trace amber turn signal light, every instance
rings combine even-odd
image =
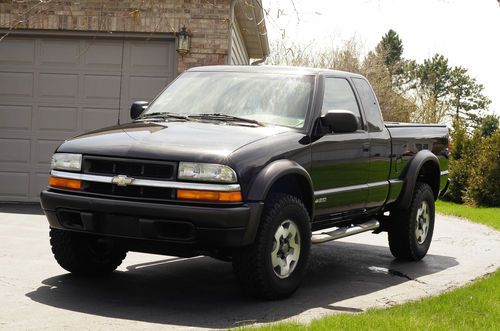
[[[230,192],[209,191],[195,190],[191,190],[177,189],[177,199],[188,200],[212,201],[223,202],[242,202],[242,196],[240,191]]]
[[[49,186],[53,187],[69,189],[76,190],[80,190],[83,183],[79,180],[70,179],[62,178],[51,176],[49,180]]]

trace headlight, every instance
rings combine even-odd
[[[228,166],[217,164],[201,163],[183,162],[179,163],[178,179],[197,181],[222,182],[227,183],[237,183],[237,176],[234,170]]]
[[[76,171],[81,171],[82,155],[80,154],[58,153],[55,153],[52,157],[51,164],[51,169],[63,170]]]

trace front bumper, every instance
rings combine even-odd
[[[195,247],[202,249],[245,246],[253,242],[258,226],[264,202],[254,202],[231,206],[226,205],[212,206],[166,204],[102,198],[84,196],[50,190],[46,190],[41,193],[41,205],[52,228],[74,231],[113,237],[145,241],[154,241],[158,244],[169,243]]]

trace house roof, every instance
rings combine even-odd
[[[236,2],[235,9],[235,17],[238,23],[248,54],[250,58],[263,58],[269,54],[269,46],[267,34],[266,23],[264,17],[264,11],[261,0],[241,0]]]

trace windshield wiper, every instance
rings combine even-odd
[[[201,114],[189,115],[188,118],[203,119],[216,120],[225,121],[238,122],[249,123],[260,126],[265,126],[265,125],[255,120],[249,119],[247,118],[230,115],[219,113],[203,113]]]
[[[164,112],[154,112],[152,113],[147,113],[139,117],[138,120],[153,119],[157,118],[161,119],[165,119],[170,118],[184,120],[189,121],[190,119],[186,116],[174,113]]]

